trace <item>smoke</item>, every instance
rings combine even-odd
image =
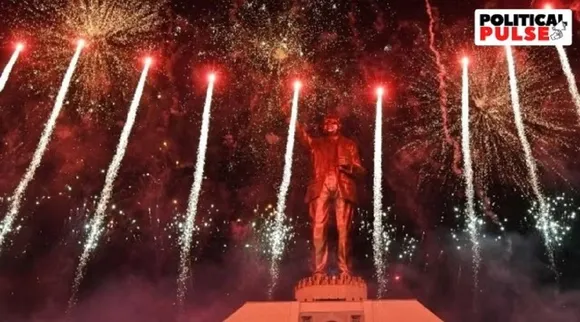
[[[457,243],[450,242],[447,233],[432,231],[423,243],[418,257],[423,259],[408,265],[391,265],[389,273],[389,298],[416,298],[445,321],[575,321],[580,313],[580,292],[558,287],[546,257],[542,255],[542,240],[536,235],[507,234],[501,242],[490,237],[481,239],[482,264],[479,277],[479,289],[473,290],[473,274],[468,235],[460,236],[465,242],[464,247],[457,249]],[[371,288],[377,287],[372,283]],[[445,293],[445,298],[440,297]]]
[[[27,256],[13,256],[10,262],[3,262],[0,277],[0,311],[5,322],[113,321],[222,321],[247,301],[266,301],[269,276],[268,263],[260,253],[260,248],[247,247],[255,236],[249,226],[240,224],[230,228],[227,236],[211,235],[203,245],[196,250],[196,256],[204,259],[193,264],[193,276],[183,311],[179,311],[175,303],[177,249],[155,249],[160,246],[144,239],[127,242],[125,233],[117,232],[112,241],[99,248],[97,256],[87,272],[87,281],[80,290],[79,303],[69,315],[63,314],[70,291],[70,281],[74,272],[74,256],[80,246],[68,237],[48,246],[29,245],[34,252]],[[415,298],[446,321],[573,321],[580,312],[580,292],[558,287],[544,252],[539,235],[505,234],[500,241],[490,235],[481,241],[482,264],[479,277],[481,289],[474,291],[470,249],[467,235],[459,235],[458,242],[451,239],[446,229],[427,231],[411,263],[389,261],[387,298]],[[281,278],[275,296],[278,300],[293,300],[292,290],[297,280],[308,274],[308,231],[299,232],[289,250],[290,255],[281,262]],[[376,287],[372,268],[359,265],[357,271],[369,282],[369,295],[373,297]],[[59,240],[67,232],[42,230],[50,224],[46,222],[35,230],[46,231],[35,240]],[[561,280],[563,286],[576,283],[575,279]],[[561,265],[566,253],[561,252],[557,258]]]
[[[268,263],[256,252],[243,246],[246,241],[233,244],[228,250],[221,253],[223,257],[217,262],[206,261],[193,267],[194,275],[184,309],[180,310],[176,304],[175,289],[175,276],[177,272],[167,272],[175,268],[174,258],[163,259],[155,257],[153,262],[146,244],[135,244],[136,250],[120,255],[127,260],[123,263],[110,260],[116,256],[109,254],[102,254],[89,269],[86,282],[79,297],[79,303],[67,314],[63,314],[70,289],[70,279],[74,271],[74,261],[70,261],[72,247],[59,245],[41,255],[37,254],[37,258],[31,268],[23,271],[13,271],[10,276],[4,272],[3,276],[9,276],[13,278],[0,280],[0,311],[2,315],[2,321],[11,322],[109,321],[113,322],[152,321],[195,321],[206,322],[221,321],[231,314],[245,302],[252,300],[265,300],[266,287],[269,280]],[[294,282],[297,274],[296,264],[289,263],[283,267],[284,276],[281,281],[286,289]],[[114,251],[114,246],[106,245],[104,251]],[[205,249],[201,252],[215,252],[217,249]],[[147,262],[141,258],[149,254]],[[163,272],[156,271],[160,265]],[[95,279],[97,269],[100,276]]]

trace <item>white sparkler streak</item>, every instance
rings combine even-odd
[[[16,48],[9,61],[5,67],[0,78],[0,91],[1,93],[4,89],[7,82],[12,69],[16,62],[20,53],[23,49],[24,48],[22,44],[17,44]]]
[[[126,122],[122,130],[119,142],[117,146],[115,154],[108,168],[105,179],[105,183],[100,195],[95,214],[91,220],[89,226],[89,234],[85,243],[82,255],[80,257],[73,285],[73,289],[71,297],[69,301],[69,308],[75,304],[77,291],[83,278],[85,268],[92,253],[98,245],[99,239],[105,228],[106,211],[112,194],[113,186],[126,151],[129,139],[136,117],[139,105],[144,88],[148,72],[152,61],[147,58],[135,92],[133,100],[130,106]]]
[[[562,45],[557,45],[556,47],[558,52],[562,67],[564,73],[567,79],[569,91],[571,95],[577,110],[578,115],[580,116],[580,96],[576,82],[575,77],[570,65],[566,51]]]
[[[383,218],[382,189],[382,113],[382,103],[384,91],[382,87],[377,90],[376,119],[375,124],[374,153],[373,195],[373,210],[374,216],[373,239],[373,248],[375,272],[379,284],[378,293],[380,299],[386,290],[385,265],[385,244],[389,243],[383,243],[383,238],[389,238],[388,233],[384,234],[382,219]]]
[[[520,105],[519,96],[517,85],[517,79],[513,54],[510,46],[506,46],[505,48],[508,65],[509,77],[512,105],[514,113],[514,117],[518,135],[522,145],[533,191],[538,203],[538,212],[539,210],[538,222],[550,259],[553,269],[555,266],[553,252],[553,245],[551,233],[549,228],[552,221],[549,208],[546,203],[545,198],[540,188],[535,161],[532,154],[531,148],[526,136]]]
[[[177,296],[181,306],[185,298],[187,287],[187,282],[190,272],[190,258],[192,238],[195,225],[195,219],[197,211],[197,207],[203,179],[209,129],[211,112],[211,105],[215,78],[215,74],[210,74],[202,118],[202,122],[196,164],[194,174],[194,179],[189,198],[185,224],[180,239],[181,250],[180,259],[180,270],[178,280],[178,287]]]
[[[294,147],[296,131],[298,111],[299,95],[301,84],[297,81],[294,85],[294,91],[292,103],[285,157],[282,181],[280,187],[278,194],[278,199],[275,214],[275,220],[273,230],[270,236],[271,253],[272,255],[270,271],[272,279],[269,290],[270,297],[277,283],[278,277],[278,265],[284,252],[288,229],[284,223],[285,216],[286,200],[289,188],[292,172],[293,151]]]
[[[35,151],[31,162],[28,167],[26,172],[11,197],[11,202],[9,210],[6,216],[0,224],[0,252],[5,241],[7,234],[11,232],[15,220],[18,214],[22,199],[27,187],[34,177],[35,173],[41,162],[43,156],[47,147],[56,124],[56,121],[63,106],[66,95],[75,69],[85,44],[82,40],[78,42],[77,47],[66,72],[59,91],[52,111],[43,131],[38,145]]]
[[[478,282],[478,276],[481,259],[479,242],[478,238],[479,232],[478,221],[475,212],[474,194],[473,169],[471,156],[470,143],[469,116],[469,93],[468,58],[464,57],[462,63],[463,67],[462,80],[462,140],[462,146],[464,165],[465,190],[467,199],[466,207],[467,221],[467,227],[472,245],[473,258],[474,280],[474,286],[477,290]]]

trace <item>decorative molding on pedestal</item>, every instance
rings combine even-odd
[[[334,276],[319,275],[305,278],[299,281],[295,289],[295,297],[297,301],[302,302],[325,301],[363,301],[367,299],[367,285],[363,278],[346,275]]]

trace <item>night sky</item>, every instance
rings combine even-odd
[[[0,321],[221,321],[247,301],[268,300],[269,264],[264,234],[282,177],[287,127],[283,110],[291,103],[293,80],[303,81],[299,119],[313,135],[321,135],[319,124],[324,114],[332,110],[341,115],[343,134],[358,143],[365,168],[372,170],[376,85],[385,86],[383,142],[383,197],[392,244],[387,259],[388,298],[416,298],[445,321],[580,321],[580,226],[570,215],[580,208],[579,120],[554,48],[516,48],[516,60],[524,117],[543,195],[555,202],[554,219],[569,229],[555,250],[553,268],[530,210],[535,202],[519,141],[511,140],[516,131],[507,94],[506,65],[497,48],[478,48],[473,45],[473,15],[474,9],[542,7],[544,1],[432,1],[435,46],[447,70],[448,119],[451,138],[461,143],[461,55],[472,56],[473,153],[478,217],[482,218],[481,263],[476,289],[469,240],[465,227],[465,192],[463,176],[454,171],[455,150],[444,138],[437,65],[429,41],[429,21],[424,0],[394,1],[364,0],[341,1],[265,0],[166,1],[126,0],[0,0],[4,26],[0,32],[0,69],[10,58],[16,41],[26,44],[0,97],[0,175],[1,219],[9,209],[9,199],[28,167],[78,38],[83,37],[89,43],[81,58],[47,150],[26,194],[15,225],[0,253]],[[66,313],[75,271],[107,169],[113,156],[146,54],[154,59],[107,213],[107,229],[88,264],[74,308]],[[309,175],[308,151],[296,144],[287,213],[294,231],[281,264],[281,275],[271,300],[292,300],[295,282],[309,274],[310,224],[303,198]],[[217,73],[204,178],[196,222],[187,297],[183,308],[175,304],[180,249],[177,240],[192,183],[208,72]],[[375,298],[377,284],[372,261],[372,178],[370,174],[359,186],[361,199],[353,227],[354,271],[368,280],[370,297]],[[580,71],[579,34],[575,27],[574,45],[567,48],[573,71]],[[580,1],[554,0],[554,7],[574,9],[578,21]]]

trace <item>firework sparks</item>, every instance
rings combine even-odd
[[[504,50],[499,51],[494,48],[481,50],[475,53],[473,68],[470,68],[470,124],[471,148],[473,163],[477,165],[474,171],[476,187],[486,187],[494,180],[506,185],[517,185],[524,193],[536,196],[534,185],[529,175],[528,160],[522,150],[522,143],[519,130],[514,125],[514,109],[511,103],[510,72],[506,66]],[[537,161],[543,168],[561,176],[558,158],[553,152],[557,147],[573,149],[573,129],[568,121],[572,113],[562,108],[567,103],[562,100],[564,90],[551,79],[557,75],[550,66],[546,66],[544,62],[550,58],[543,55],[531,56],[527,53],[518,51],[512,54],[515,70],[515,61],[524,66],[517,75],[519,119],[523,122],[527,141],[534,143]]]
[[[457,249],[460,250],[465,246],[466,249],[470,245],[473,254],[473,244],[471,230],[473,230],[477,233],[478,241],[477,245],[479,246],[478,251],[481,251],[480,237],[484,239],[488,236],[483,231],[487,224],[491,224],[496,232],[498,228],[500,233],[495,240],[497,241],[501,240],[501,234],[505,232],[505,228],[501,222],[493,220],[493,218],[485,217],[479,217],[475,216],[473,220],[465,216],[465,209],[456,206],[453,210],[455,215],[455,219],[459,226],[455,229],[452,229],[451,237],[457,242]],[[481,202],[474,202],[474,213],[483,212],[485,205]],[[467,239],[463,237],[467,235]]]
[[[110,99],[119,97],[122,101],[131,99],[132,91],[124,90],[133,88],[132,79],[127,75],[133,75],[133,55],[142,50],[152,50],[162,42],[157,41],[162,33],[161,28],[164,22],[163,11],[167,1],[143,0],[55,0],[51,1],[35,0],[18,0],[13,24],[15,28],[24,29],[26,34],[37,42],[39,50],[32,53],[31,62],[36,75],[41,75],[47,84],[59,69],[53,63],[62,60],[65,54],[60,43],[70,41],[71,35],[82,37],[90,43],[90,50],[87,50],[78,66],[78,70],[73,81],[78,86],[69,99],[83,103],[76,106],[77,111],[84,113],[106,111],[116,106]]]
[[[360,236],[366,236],[373,245],[373,256],[379,251],[385,263],[389,257],[390,263],[394,263],[404,261],[410,261],[417,247],[418,240],[410,235],[404,232],[405,226],[395,225],[388,222],[387,219],[396,219],[396,214],[392,212],[391,207],[386,207],[380,216],[381,220],[381,228],[382,234],[378,236],[375,234],[376,216],[374,216],[372,222],[366,219],[373,217],[367,215],[365,209],[358,209],[359,214],[363,219],[360,223],[358,229]],[[383,267],[381,273],[384,275],[377,278],[384,280],[385,291],[389,279],[387,270]],[[379,240],[380,248],[375,248],[377,237]]]
[[[544,236],[544,232],[549,232],[548,236],[552,239],[548,242],[553,248],[562,246],[565,239],[572,229],[570,222],[574,221],[577,217],[577,213],[580,208],[574,204],[574,200],[563,194],[553,197],[548,197],[545,199],[547,211],[550,213],[550,221],[548,222],[544,220],[539,203],[537,202],[528,210],[528,214],[535,220],[536,227]]]
[[[451,134],[449,127],[448,112],[447,108],[448,104],[448,97],[446,80],[447,72],[444,63],[443,65],[441,54],[435,45],[435,19],[433,14],[432,7],[429,0],[425,0],[426,9],[429,19],[429,47],[435,58],[438,71],[440,106],[443,122],[442,127],[443,125],[444,138],[447,143],[448,144],[453,147],[454,151],[453,157],[453,169],[456,174],[461,174],[461,171],[459,167],[460,153],[460,149],[458,144],[454,139]]]
[[[373,213],[374,217],[373,234],[373,247],[375,271],[379,284],[378,296],[381,297],[386,290],[386,283],[384,271],[386,263],[385,264],[383,249],[383,228],[382,219],[383,213],[382,196],[382,168],[383,164],[382,159],[382,107],[384,90],[382,87],[377,89],[377,97],[374,146],[374,164],[373,187]]]
[[[298,80],[294,85],[294,90],[286,148],[282,181],[278,193],[278,200],[275,213],[275,217],[274,232],[271,236],[271,241],[272,255],[270,272],[272,279],[269,291],[270,296],[275,287],[278,279],[278,265],[284,251],[284,247],[287,237],[287,227],[285,227],[285,216],[286,200],[290,184],[290,180],[292,175],[292,164],[297,122],[299,95],[301,84]]]
[[[134,97],[129,110],[126,122],[123,128],[115,154],[106,174],[105,183],[98,202],[96,212],[89,225],[89,233],[82,253],[80,257],[73,284],[73,291],[69,303],[69,307],[75,304],[77,292],[83,277],[85,268],[92,252],[97,246],[104,227],[107,208],[112,195],[113,185],[117,175],[127,148],[128,142],[136,117],[139,105],[144,88],[148,72],[152,62],[151,58],[147,58],[136,89]]]
[[[470,52],[469,77],[469,124],[470,146],[473,168],[474,187],[478,197],[488,205],[493,203],[489,194],[492,186],[501,186],[500,190],[494,189],[493,194],[500,195],[515,188],[527,196],[535,197],[520,139],[514,123],[514,113],[510,98],[509,75],[506,63],[505,50],[492,47],[469,47],[464,50]],[[551,48],[524,50],[513,51],[515,65],[520,67],[517,80],[522,120],[538,166],[545,173],[556,176],[566,181],[566,169],[563,151],[577,151],[575,127],[573,120],[577,119],[576,111],[566,108],[569,104],[567,90],[559,81],[560,74],[555,53]],[[440,123],[432,122],[440,113],[437,104],[439,98],[436,81],[429,81],[428,75],[437,75],[437,66],[421,51],[413,49],[411,64],[424,66],[418,80],[411,79],[411,92],[417,99],[415,109],[421,111],[416,120],[404,128],[406,138],[397,153],[412,153],[422,158],[416,161],[421,167],[419,184],[424,185],[438,181],[453,182],[453,172],[441,167],[442,163],[448,164],[451,154],[447,146],[441,144]],[[450,123],[452,133],[461,134],[461,76],[448,78],[450,115],[459,120]],[[465,38],[444,37],[446,42],[443,47],[446,60],[457,65],[457,50]],[[496,217],[489,205],[483,213],[491,217]]]
[[[0,91],[1,93],[4,89],[7,82],[12,69],[16,62],[20,53],[24,48],[24,46],[22,43],[18,43],[16,46],[15,50],[6,66],[5,67],[0,77]]]
[[[15,220],[18,214],[25,191],[29,184],[32,180],[45,152],[56,124],[56,121],[64,104],[64,102],[69,86],[82,51],[85,46],[85,40],[79,40],[74,54],[71,60],[63,80],[52,111],[43,131],[38,145],[35,151],[31,162],[29,165],[25,174],[19,183],[11,198],[11,204],[7,214],[0,224],[1,229],[0,234],[0,250],[5,241],[6,237],[11,231]]]
[[[552,240],[548,226],[551,221],[550,214],[545,201],[545,198],[541,190],[539,181],[537,175],[536,165],[529,142],[526,135],[520,104],[515,66],[512,50],[510,46],[506,46],[505,48],[509,74],[509,80],[512,105],[518,136],[521,142],[532,187],[539,209],[539,221],[538,223],[542,233],[547,250],[549,254],[552,265],[554,267],[553,249]]]
[[[580,116],[580,96],[576,82],[575,77],[570,65],[567,54],[563,46],[557,45],[556,47],[558,52],[562,67],[568,83],[568,87],[569,91],[572,96],[573,101],[576,107],[578,115]]]
[[[469,59],[465,56],[462,61],[463,68],[462,79],[462,138],[462,146],[464,165],[464,169],[465,191],[467,199],[466,206],[466,213],[468,218],[468,222],[467,226],[472,244],[473,258],[473,263],[475,287],[477,290],[479,268],[481,259],[479,249],[477,221],[474,206],[474,197],[473,170],[470,145],[469,118],[469,76],[468,71]]]
[[[180,268],[178,280],[178,289],[177,293],[178,301],[182,304],[185,299],[187,287],[187,282],[190,272],[190,258],[192,238],[195,224],[195,219],[197,212],[197,208],[203,180],[204,170],[211,113],[211,105],[215,79],[215,74],[210,74],[202,118],[202,123],[196,162],[194,176],[194,180],[189,198],[185,224],[182,233],[180,240],[181,247],[180,264]]]
[[[254,215],[256,219],[252,221],[252,228],[255,234],[254,247],[264,256],[271,259],[273,255],[273,250],[271,246],[271,241],[276,237],[274,236],[280,234],[277,228],[275,208],[274,205],[269,204],[261,209],[257,207],[254,211]],[[293,238],[295,235],[293,231],[287,229],[285,232],[288,242],[296,242]],[[292,218],[288,218],[289,223],[292,224],[293,222]]]

